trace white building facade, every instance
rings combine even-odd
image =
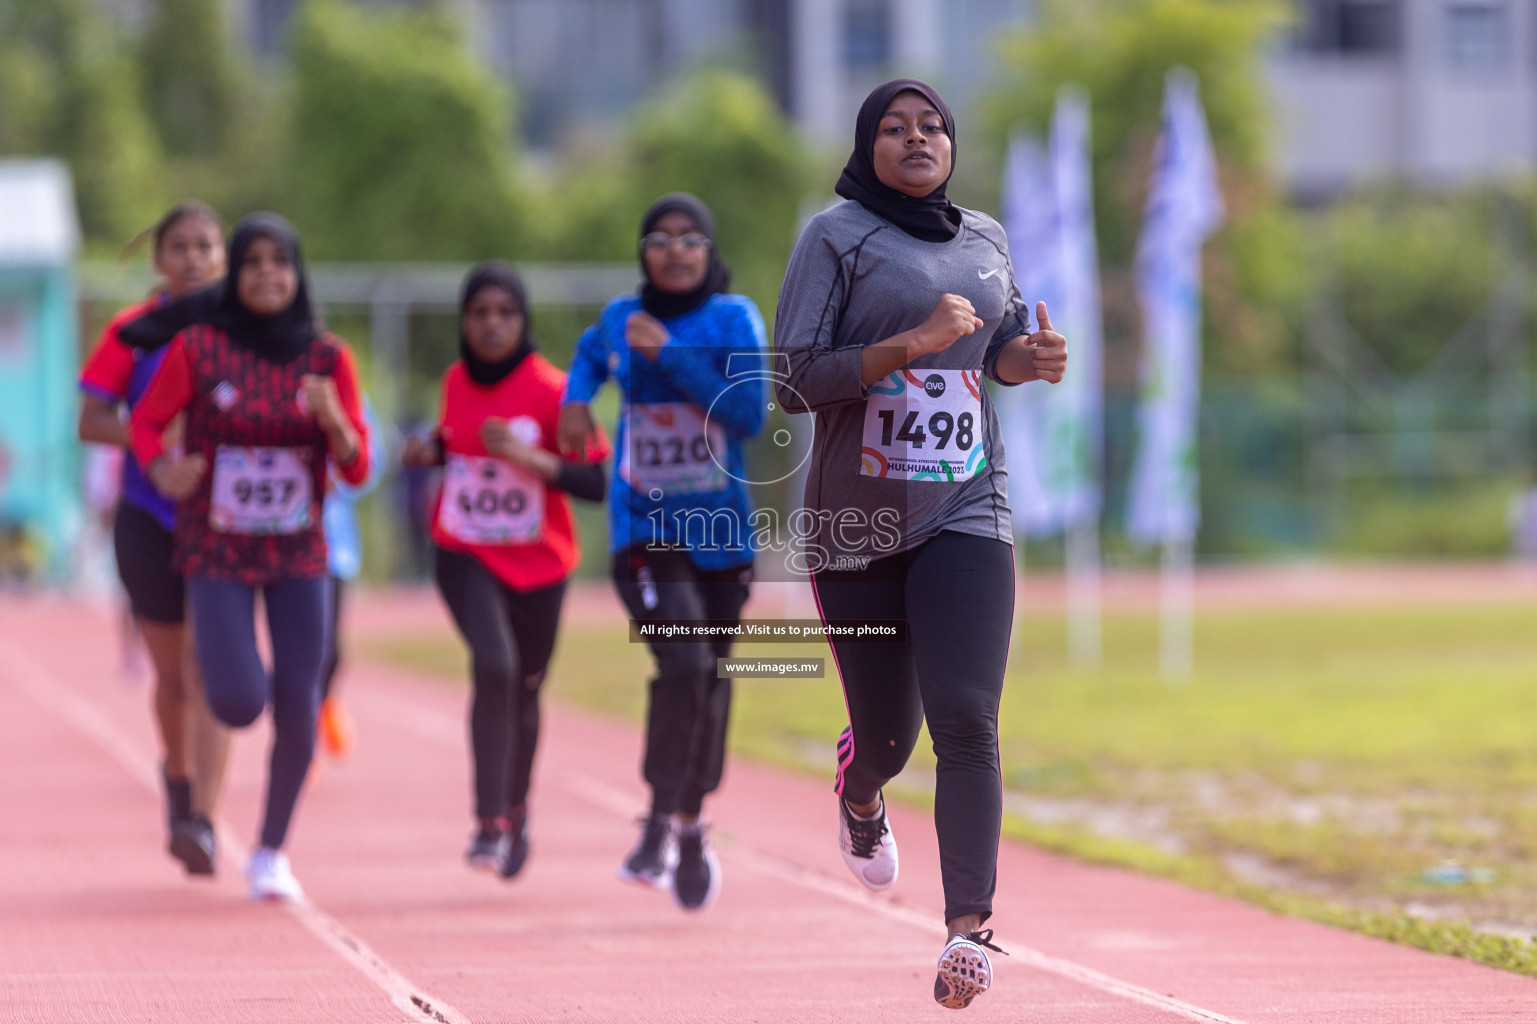
[[[1397,179],[1432,188],[1457,186],[1531,167],[1537,152],[1537,5],[1516,0],[1299,0],[1297,36],[1275,54],[1268,68],[1279,125],[1275,154],[1290,191],[1304,198],[1327,198],[1369,179]]]
[[[516,88],[525,138],[536,148],[552,148],[573,135],[602,131],[623,120],[633,106],[679,72],[708,61],[736,66],[762,77],[787,112],[814,139],[831,145],[846,142],[858,103],[873,85],[896,74],[927,77],[965,118],[996,60],[991,48],[1001,33],[1029,23],[1033,0],[459,0],[480,53]],[[1273,155],[1288,189],[1305,200],[1331,198],[1367,180],[1393,178],[1432,188],[1456,186],[1530,166],[1537,153],[1537,3],[1532,0],[1294,0],[1295,28],[1274,43],[1267,66],[1278,126]],[[278,53],[299,0],[229,0],[233,31],[259,52]],[[376,3],[408,3],[413,0],[355,0]]]
[[[471,37],[485,59],[511,82],[518,96],[525,134],[536,147],[556,145],[570,133],[588,133],[620,121],[632,106],[681,71],[708,61],[729,64],[760,76],[799,125],[817,140],[844,142],[860,99],[876,84],[896,74],[928,76],[960,110],[983,83],[992,62],[989,47],[1001,30],[1027,22],[1032,0],[456,0],[465,9]],[[234,33],[259,53],[277,54],[300,0],[228,0]],[[404,3],[412,0],[355,0],[376,3]]]

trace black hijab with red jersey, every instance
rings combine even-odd
[[[242,348],[271,363],[286,364],[304,354],[323,330],[313,307],[297,232],[285,218],[273,213],[255,213],[241,219],[234,228],[227,247],[230,270],[222,280],[148,312],[120,328],[119,336],[127,345],[147,350],[157,350],[186,328],[196,324],[207,324],[223,331],[235,347]],[[238,296],[239,271],[252,244],[263,236],[276,244],[295,271],[298,287],[288,307],[273,316],[259,316],[245,307]]]
[[[474,266],[465,279],[461,289],[459,308],[459,345],[460,357],[471,380],[480,386],[491,387],[499,383],[514,371],[529,353],[536,349],[524,282],[513,266],[499,260],[488,260]],[[514,350],[500,361],[487,361],[476,355],[464,335],[463,320],[469,304],[480,291],[489,286],[504,290],[512,299],[523,317],[522,337]]]

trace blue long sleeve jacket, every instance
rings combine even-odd
[[[589,402],[610,378],[622,393],[609,502],[610,547],[614,553],[639,545],[683,548],[697,567],[706,571],[744,567],[753,561],[751,518],[753,511],[742,444],[762,430],[770,399],[764,376],[765,329],[755,303],[740,294],[716,294],[692,312],[662,321],[670,336],[655,364],[632,351],[626,341],[626,322],[641,306],[637,295],[616,297],[579,339],[568,377],[564,402]],[[687,444],[672,452],[642,433],[648,421],[666,419],[668,408],[690,405],[725,442],[724,459],[712,439],[709,457],[695,466],[696,482],[686,485],[645,486],[643,475],[647,461],[668,461],[669,455],[688,457]]]

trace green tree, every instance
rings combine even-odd
[[[1229,221],[1207,250],[1208,363],[1219,369],[1254,371],[1295,361],[1295,322],[1303,286],[1299,228],[1284,209],[1268,168],[1271,115],[1263,84],[1264,47],[1284,25],[1285,9],[1271,0],[1044,0],[1038,23],[1000,42],[1001,79],[986,103],[989,147],[997,155],[1009,133],[1020,126],[1044,132],[1060,87],[1073,82],[1087,90],[1092,102],[1094,195],[1105,292],[1107,339],[1111,359],[1130,355],[1137,319],[1130,275],[1147,191],[1167,71],[1181,65],[1196,73],[1218,162]]]
[[[225,143],[235,111],[237,80],[226,35],[223,0],[159,0],[138,51],[145,78],[147,104],[166,150],[173,155],[208,155],[221,151]]]
[[[1392,370],[1405,375],[1421,370],[1490,299],[1491,277],[1510,268],[1498,266],[1489,230],[1493,197],[1483,190],[1441,195],[1416,194],[1400,186],[1385,185],[1366,189],[1314,217],[1317,255],[1311,266],[1314,289],[1324,300],[1333,302],[1346,323]]]
[[[25,21],[19,10],[0,5],[0,152],[9,155],[42,152],[50,117],[59,90],[61,74],[58,60],[50,53],[47,41],[26,30]]]
[[[565,154],[530,226],[529,251],[549,260],[638,261],[638,232],[645,209],[660,195],[677,190],[696,193],[715,213],[719,250],[733,272],[733,290],[752,296],[770,323],[807,188],[811,155],[805,143],[757,80],[719,68],[706,67],[679,79],[639,106],[624,126],[607,139],[591,140]]]
[[[644,106],[635,114],[630,133],[630,166],[641,209],[664,192],[683,190],[696,194],[709,205],[716,218],[720,250],[735,273],[734,289],[750,295],[770,319],[796,231],[802,202],[806,194],[811,157],[804,142],[758,81],[723,69],[707,68],[687,77]],[[633,254],[640,211],[629,222],[629,251]]]
[[[336,0],[312,0],[302,11],[293,37],[294,117],[291,195],[297,220],[313,256],[334,259],[461,259],[510,254],[516,246],[518,218],[511,151],[506,140],[512,117],[511,96],[503,83],[474,60],[464,43],[461,28],[444,5],[418,9],[367,9]]]
[[[152,127],[143,112],[137,67],[121,50],[112,26],[97,0],[8,0],[0,5],[0,153],[14,156],[57,155],[70,164],[82,227],[89,241],[118,246],[153,218],[165,198],[161,186],[163,166]]]

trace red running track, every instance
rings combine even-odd
[[[293,908],[247,903],[237,870],[257,818],[266,736],[260,726],[238,740],[223,816],[226,859],[216,880],[187,880],[163,852],[148,693],[117,676],[114,631],[102,612],[52,599],[25,603],[0,599],[0,746],[9,754],[0,786],[0,1000],[5,1022],[501,1022],[568,1021],[768,1022],[954,1019],[1091,1024],[1163,1024],[1167,1022],[1528,1022],[1537,1020],[1537,981],[1281,917],[1176,885],[1005,844],[994,924],[1011,957],[995,957],[995,988],[958,1016],[931,1003],[932,967],[943,937],[937,855],[927,816],[893,808],[903,873],[891,899],[868,895],[846,874],[835,848],[834,802],[827,784],[736,761],[713,808],[725,885],[715,908],[689,916],[663,895],[619,883],[613,871],[636,833],[631,818],[643,806],[634,729],[559,706],[549,708],[533,798],[533,855],[523,877],[507,884],[461,866],[469,806],[462,692],[400,672],[354,669],[346,691],[361,739],[349,761],[328,766],[301,804],[290,852],[311,899]]]

